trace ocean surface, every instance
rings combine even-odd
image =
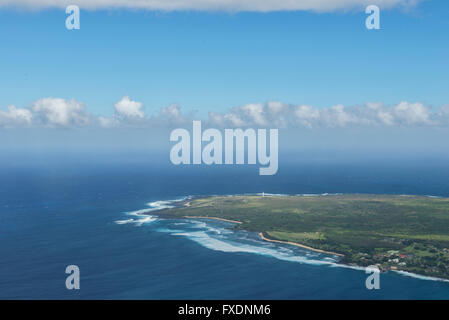
[[[449,283],[390,272],[380,274],[381,290],[366,290],[365,285],[366,271],[340,265],[337,258],[286,245],[262,242],[254,232],[233,231],[230,223],[202,219],[160,220],[152,211],[189,196],[220,194],[268,193],[281,194],[364,193],[412,194],[449,196],[449,164],[445,161],[419,161],[415,163],[396,161],[378,161],[354,163],[334,163],[330,161],[295,164],[280,164],[278,175],[267,177],[258,176],[256,167],[175,167],[163,162],[130,161],[125,164],[119,161],[72,161],[51,163],[19,161],[2,163],[0,174],[0,299],[306,299],[449,299]],[[80,290],[67,290],[65,268],[69,265],[78,265],[81,274]]]

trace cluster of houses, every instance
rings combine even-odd
[[[388,252],[384,254],[378,253],[374,255],[375,258],[385,260],[389,263],[395,264],[399,266],[405,266],[406,264],[405,259],[411,257],[411,255],[408,255],[401,253],[397,250],[389,250]]]

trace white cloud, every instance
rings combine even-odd
[[[176,104],[172,104],[167,107],[162,108],[159,117],[166,121],[170,124],[180,124],[184,123],[186,119],[185,118],[181,113],[180,106]],[[154,117],[158,119],[158,116]]]
[[[213,112],[209,112],[209,121],[213,124],[221,126],[225,125],[229,125],[233,127],[239,127],[248,126],[254,124],[257,126],[263,126],[267,125],[266,112],[272,112],[277,108],[272,104],[270,104],[270,110],[266,110],[266,107],[262,104],[247,104],[240,107],[231,109],[229,112],[221,115]]]
[[[84,126],[89,124],[89,116],[85,110],[85,106],[84,104],[73,99],[67,100],[60,98],[50,98],[43,98],[36,101],[32,104],[32,110],[38,114],[44,125],[53,126],[61,126],[65,127],[74,126]]]
[[[364,105],[349,107],[340,104],[326,108],[317,108],[307,105],[295,105],[283,104],[279,102],[269,102],[266,104],[254,104],[246,105],[232,109],[228,112],[222,113],[209,113],[209,122],[213,125],[224,127],[229,126],[236,127],[261,127],[265,126],[281,128],[286,127],[300,127],[313,128],[320,127],[333,128],[353,126],[391,126],[395,125],[402,126],[440,126],[448,124],[449,120],[449,107],[443,107],[437,112],[432,113],[430,108],[421,103],[416,103],[402,102],[394,106],[386,106],[379,102],[375,103],[368,102]]]
[[[377,114],[378,117],[381,123],[386,125],[390,126],[394,125],[394,116],[390,113],[383,111],[379,111]]]
[[[115,109],[117,115],[122,118],[133,119],[141,119],[145,117],[145,115],[142,109],[142,103],[140,102],[135,101],[131,100],[129,96],[124,96],[114,105]]]
[[[0,127],[4,127],[25,126],[30,125],[32,121],[32,113],[30,110],[17,108],[12,105],[7,107],[7,111],[0,110]]]
[[[441,121],[445,123],[445,124],[449,124],[449,104],[445,105],[443,105],[438,111],[436,116],[441,119]]]
[[[107,117],[99,116],[98,119],[99,125],[104,128],[110,128],[118,126],[120,123],[118,119],[114,117]]]
[[[397,118],[402,122],[410,125],[419,124],[431,124],[430,117],[429,108],[424,106],[422,103],[409,103],[404,101],[399,104],[394,108],[394,112]]]
[[[311,128],[316,121],[319,120],[320,116],[320,111],[310,106],[306,105],[300,105],[302,106],[298,106],[294,107],[294,114],[296,117],[298,122],[302,125],[306,127]]]
[[[356,8],[358,9],[366,7],[368,5],[377,5],[384,9],[396,7],[410,7],[423,0],[163,0],[78,0],[74,2],[81,8],[92,9],[127,8],[138,9],[170,11],[179,10],[224,11],[238,12],[239,11],[254,11],[258,12],[281,11],[309,10],[318,11],[326,11],[343,10]],[[66,6],[74,4],[72,0],[0,0],[0,7],[5,6],[32,8],[65,8]]]
[[[231,123],[231,126],[237,127],[246,126],[248,124],[237,115],[233,113],[229,113],[224,115],[224,120]]]
[[[277,101],[272,102],[247,104],[221,112],[210,112],[205,122],[206,126],[225,128],[245,127],[266,128],[340,128],[353,126],[364,127],[389,127],[396,126],[409,127],[418,126],[449,127],[449,104],[434,110],[420,102],[410,102],[404,101],[394,105],[385,105],[380,102],[368,102],[362,105],[351,106],[347,107],[341,104],[323,108],[315,108],[309,105],[301,105],[287,104]],[[160,109],[160,113],[150,116],[146,116],[142,109],[142,103],[134,101],[126,96],[115,104],[115,114],[110,117],[101,116],[91,117],[87,111],[84,104],[73,99],[69,100],[58,98],[43,98],[34,102],[31,109],[21,109],[11,105],[5,110],[0,110],[0,127],[40,126],[49,127],[71,127],[92,125],[107,128],[124,126],[139,127],[168,127],[188,125],[194,119],[200,119],[192,113],[182,113],[179,105],[173,104]]]
[[[288,105],[282,103],[278,101],[272,101],[267,103],[266,112],[266,116],[269,120],[268,121],[277,127],[282,128],[286,127],[289,121],[289,118]]]
[[[267,109],[268,113],[272,115],[276,115],[280,113],[285,110],[287,106],[281,102],[277,101],[272,101],[267,103]]]
[[[126,125],[126,126],[138,124],[140,125],[144,125],[147,119],[143,110],[143,103],[131,100],[129,96],[123,96],[119,101],[114,104],[115,114],[111,117],[98,116],[97,121],[100,127],[107,128],[117,127],[122,125]]]
[[[328,109],[324,109],[324,112],[322,112],[322,116],[323,120],[327,126],[332,127],[344,127],[350,124],[359,124],[363,122],[361,117],[358,116],[346,108],[345,109],[344,105],[339,104]]]
[[[115,104],[115,115],[109,117],[99,116],[97,120],[99,125],[102,127],[107,128],[123,126],[136,126],[140,127],[153,126],[179,126],[192,119],[190,117],[182,114],[179,105],[175,104],[162,108],[158,114],[147,117],[142,110],[142,103],[130,100],[129,96],[124,96],[120,101]]]
[[[265,113],[264,106],[261,104],[248,104],[242,107],[242,109],[248,118],[258,126],[262,126],[266,125],[267,122],[265,118]],[[270,104],[270,108],[273,110],[274,109],[272,104]]]

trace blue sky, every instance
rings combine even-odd
[[[371,0],[391,4],[389,8],[381,8],[381,30],[366,30],[364,6],[353,6],[356,2],[372,3],[367,0],[336,0],[250,1],[214,0],[223,6],[249,4],[251,11],[233,7],[233,10],[152,10],[154,4],[188,4],[194,9],[206,2],[195,0],[173,0],[162,2],[151,0],[128,0],[129,8],[105,8],[102,1],[78,0],[94,6],[87,9],[81,6],[81,30],[65,29],[65,0],[17,0],[21,8],[5,6],[10,0],[0,0],[0,150],[36,150],[44,154],[49,148],[58,152],[113,150],[122,153],[129,149],[156,150],[170,147],[169,134],[173,127],[191,127],[193,120],[204,120],[204,126],[280,128],[280,146],[283,151],[332,150],[386,154],[409,152],[416,154],[449,154],[449,92],[448,88],[449,54],[449,2],[441,0]],[[319,6],[319,10],[276,10],[279,5]],[[136,3],[143,3],[150,8],[135,8]],[[337,11],[331,6],[336,3],[343,4]],[[417,5],[399,5],[412,1]]]
[[[401,101],[420,102],[435,107],[449,103],[448,77],[449,63],[449,4],[445,1],[423,1],[414,8],[381,10],[381,30],[367,30],[364,25],[366,14],[361,10],[338,11],[319,13],[306,11],[266,12],[200,12],[188,11],[168,12],[128,9],[100,10],[81,10],[81,29],[69,31],[65,27],[66,14],[63,9],[44,9],[36,11],[9,8],[0,9],[0,38],[2,45],[0,52],[0,110],[12,104],[20,108],[28,108],[34,100],[46,97],[73,98],[84,103],[91,114],[113,115],[115,103],[125,94],[143,103],[146,113],[151,114],[173,103],[178,103],[184,111],[197,111],[200,116],[210,111],[223,112],[230,108],[250,103],[273,101],[295,104],[307,104],[319,108],[340,104],[348,106],[374,101],[395,105]]]

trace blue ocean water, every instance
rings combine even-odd
[[[187,196],[268,192],[285,194],[318,193],[381,193],[449,196],[449,165],[444,161],[410,163],[382,161],[332,164],[319,162],[283,165],[276,176],[262,177],[257,175],[257,167],[176,167],[163,163],[130,162],[125,165],[119,161],[74,161],[51,163],[42,162],[31,164],[25,161],[2,166],[0,176],[0,299],[69,299],[394,299],[449,299],[449,283],[415,278],[394,273],[381,273],[381,290],[366,290],[365,285],[365,271],[339,266],[335,257],[322,255],[294,247],[263,242],[253,233],[232,230],[232,225],[224,222],[201,220],[164,220],[132,213],[168,203],[159,201],[175,200]],[[79,266],[81,275],[81,289],[68,291],[65,287],[65,267],[72,264]]]

